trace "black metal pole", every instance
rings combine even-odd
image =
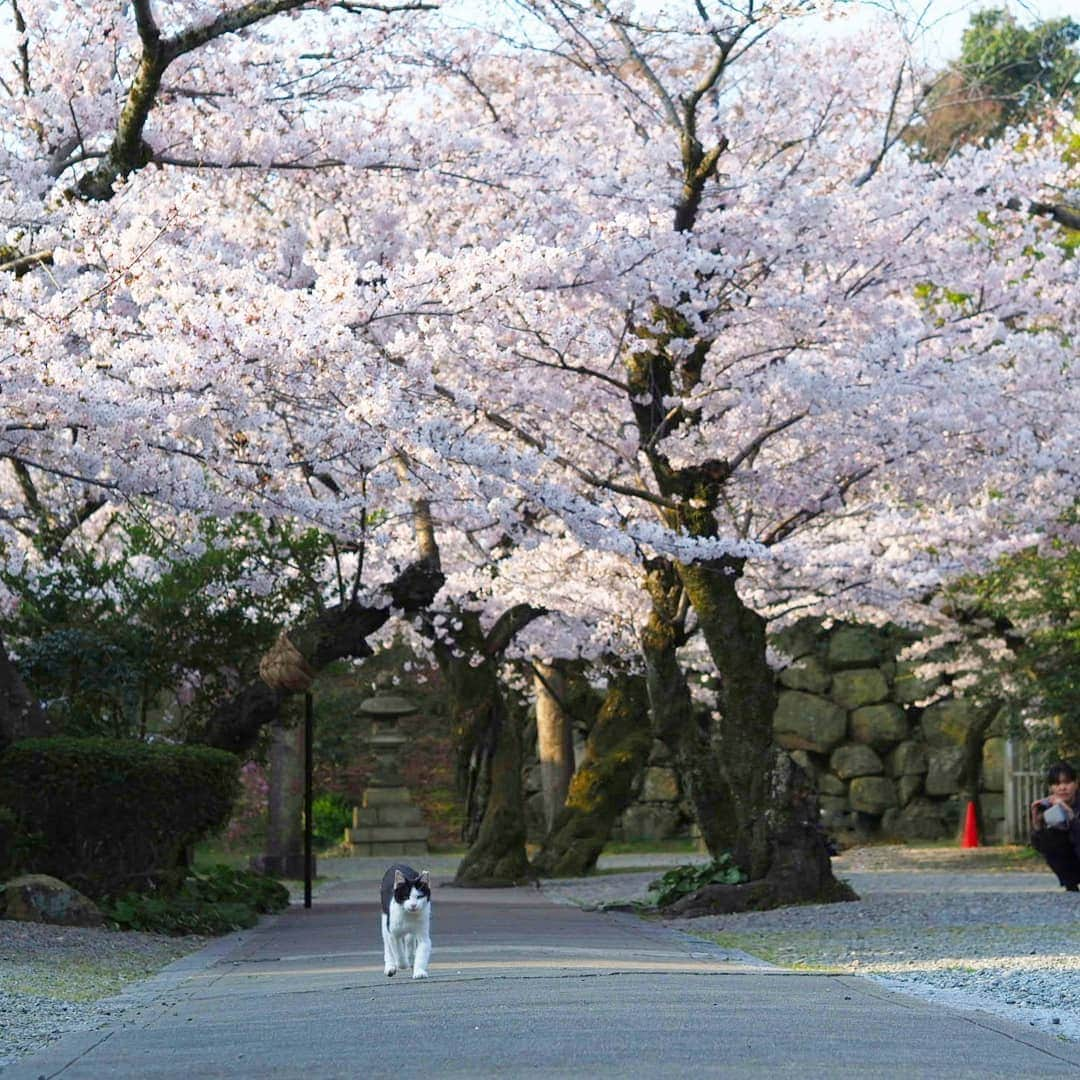
[[[313,795],[312,791],[313,779],[313,706],[312,695],[309,690],[305,695],[304,764],[305,773],[304,802],[304,907],[310,909],[312,902],[312,809]]]

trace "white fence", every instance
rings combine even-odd
[[[1043,770],[1036,767],[1026,746],[1021,740],[1007,739],[1005,747],[1004,777],[1005,781],[1005,818],[1003,839],[1005,843],[1026,843],[1030,833],[1030,803],[1045,795],[1045,779]]]

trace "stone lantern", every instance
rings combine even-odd
[[[366,856],[425,854],[428,849],[428,828],[423,824],[419,807],[414,805],[400,772],[400,752],[407,739],[398,726],[398,720],[419,711],[413,703],[400,695],[377,690],[375,695],[363,701],[359,708],[361,715],[370,719],[369,745],[375,758],[375,770],[368,787],[363,792],[361,805],[353,808],[353,827],[345,829],[345,843],[351,854]]]

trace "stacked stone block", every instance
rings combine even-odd
[[[364,793],[361,806],[353,809],[353,827],[345,829],[345,842],[350,854],[364,856],[389,856],[427,853],[429,830],[423,822],[420,808],[413,803],[409,791],[403,786],[389,787],[369,787]]]
[[[994,727],[983,745],[981,776],[969,778],[968,740],[985,719],[969,701],[947,695],[947,688],[918,677],[914,663],[896,661],[897,653],[915,638],[902,631],[843,625],[825,631],[805,622],[777,637],[776,646],[793,660],[778,676],[780,694],[774,722],[775,738],[814,778],[820,793],[824,825],[829,831],[910,839],[939,839],[956,833],[964,807],[964,794],[976,780],[987,839],[999,838],[1004,814],[1003,739]],[[944,691],[942,698],[921,708],[918,702]]]
[[[966,806],[966,792],[977,783],[984,840],[995,841],[1004,833],[1004,737],[1000,725],[991,723],[984,737],[978,777],[966,775],[971,760],[965,748],[971,733],[986,720],[971,702],[950,695],[940,680],[920,678],[914,662],[896,660],[899,652],[918,638],[908,631],[840,624],[826,630],[808,619],[776,636],[774,646],[792,660],[778,675],[778,703],[774,719],[775,738],[814,779],[819,793],[824,827],[835,835],[927,840],[956,837]],[[637,785],[637,797],[616,825],[612,840],[663,839],[696,835],[692,814],[680,791],[678,778],[664,746],[657,742]],[[530,839],[538,843],[544,833],[535,760],[525,770]]]
[[[698,832],[692,811],[683,799],[678,776],[666,747],[654,739],[648,763],[635,784],[635,800],[623,813],[613,827],[611,839],[616,842],[644,839],[661,840],[698,836]]]

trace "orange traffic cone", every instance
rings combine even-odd
[[[979,846],[979,840],[976,816],[976,808],[974,802],[969,801],[967,808],[964,827],[961,842],[961,847],[966,848],[975,848]]]

